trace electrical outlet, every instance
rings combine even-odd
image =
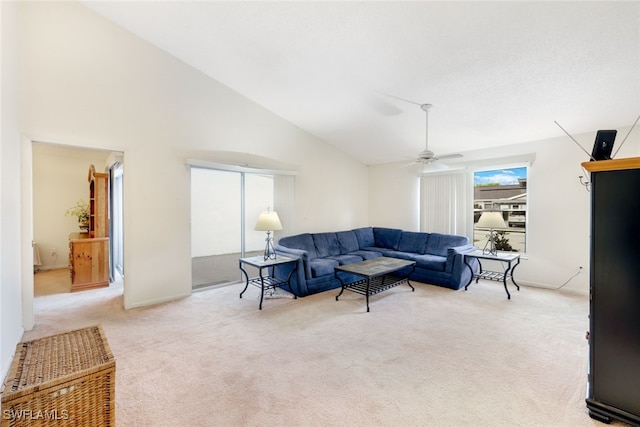
[[[52,248],[51,250],[51,254],[52,258],[53,256],[57,256],[57,252],[56,248]]]

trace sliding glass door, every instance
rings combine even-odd
[[[196,289],[237,282],[241,278],[238,266],[238,258],[260,254],[264,249],[266,233],[253,230],[259,213],[274,206],[274,175],[259,174],[191,167],[191,231],[192,253],[192,287]]]
[[[244,206],[244,244],[245,256],[251,256],[263,254],[266,243],[266,232],[262,231],[255,231],[255,226],[260,213],[269,209],[274,209],[274,178],[272,175],[252,174],[244,174],[245,201]]]

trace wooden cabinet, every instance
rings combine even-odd
[[[109,241],[108,237],[89,238],[87,233],[72,233],[69,240],[70,258],[70,270],[72,285],[72,291],[108,286],[109,284]]]
[[[89,189],[90,223],[88,233],[72,233],[69,237],[69,265],[72,285],[70,290],[75,291],[100,287],[108,286],[110,273],[109,268],[109,255],[110,251],[109,240],[108,201],[108,174],[95,172],[95,168],[91,164],[88,175]]]
[[[588,392],[586,402],[591,417],[607,423],[614,418],[633,425],[640,425],[640,284],[638,270],[640,255],[640,158],[633,158],[582,163],[583,167],[591,173],[591,216],[590,312]]]

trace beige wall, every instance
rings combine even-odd
[[[299,230],[329,230],[367,225],[368,221],[366,167],[227,88],[107,21],[77,3],[23,3],[21,23],[23,80],[23,113],[22,132],[33,140],[124,152],[125,174],[124,187],[124,251],[127,276],[125,280],[124,299],[127,308],[155,303],[189,295],[191,290],[189,188],[189,172],[184,162],[188,157],[221,162],[222,152],[248,153],[261,159],[263,167],[286,166],[297,171],[295,201],[296,225]]]
[[[18,62],[19,53],[17,24],[18,18],[18,11],[15,4],[0,2],[1,53],[0,68],[1,85],[0,148],[0,326],[0,379],[7,372],[16,343],[21,337],[23,332],[22,319],[21,255],[24,249],[28,252],[31,248],[30,242],[24,242],[20,239],[23,224],[21,220],[21,188],[18,184],[21,180],[21,143],[19,123],[19,88],[20,84]]]
[[[532,159],[527,183],[528,191],[528,232],[527,253],[517,270],[516,279],[523,284],[553,288],[561,286],[583,267],[582,273],[570,280],[564,288],[583,293],[588,293],[589,258],[590,196],[577,177],[585,174],[579,163],[589,160],[587,155],[567,137],[517,144],[495,149],[487,149],[464,153],[464,158],[452,165],[466,165],[471,174],[474,167],[500,166],[527,159]],[[387,224],[407,229],[419,227],[419,199],[416,195],[417,179],[408,174],[402,163],[397,163],[370,167],[370,187],[376,190],[370,192],[370,208],[369,216],[371,224]],[[635,157],[640,155],[640,127],[636,127],[616,157]],[[590,152],[595,136],[595,129],[593,133],[573,136]],[[631,127],[618,128],[617,144],[621,143]],[[400,207],[403,215],[397,215],[396,207]]]

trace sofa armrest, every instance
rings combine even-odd
[[[298,253],[301,252],[305,252],[296,249],[286,248],[287,250],[279,250],[276,245],[276,254],[296,258],[295,269],[290,279],[289,288],[290,292],[297,296],[304,296],[308,294],[307,284],[304,271],[306,264]],[[274,266],[273,271],[274,277],[280,280],[285,280],[290,276],[295,264],[289,263]]]
[[[292,257],[300,258],[301,263],[299,263],[298,268],[298,274],[302,274],[304,279],[308,279],[312,277],[311,273],[311,269],[309,261],[310,260],[308,251],[300,249],[291,248],[279,245],[276,245],[274,249],[277,253]]]
[[[452,247],[448,248],[447,253],[447,260],[446,267],[445,271],[452,274],[457,277],[458,277],[463,273],[464,269],[468,269],[464,263],[464,254],[472,251],[476,248],[471,244],[468,244],[460,246]]]

